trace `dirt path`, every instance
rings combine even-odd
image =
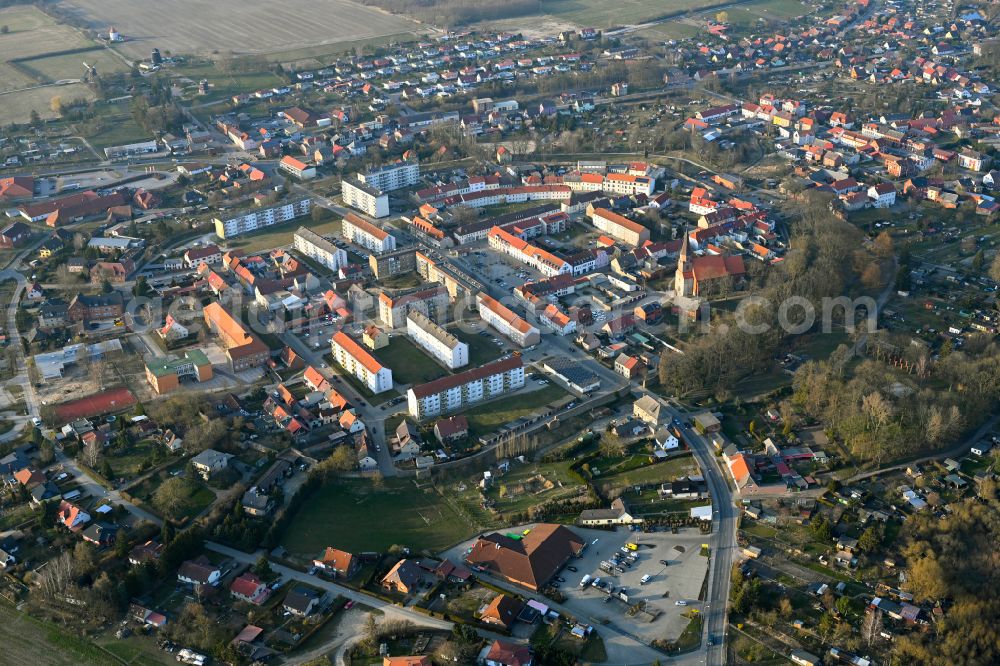
[[[346,612],[334,621],[338,622],[334,634],[318,645],[305,652],[282,659],[280,663],[289,665],[296,664],[303,664],[327,656],[336,664],[346,664],[344,657],[348,648],[356,642],[364,631],[365,618],[369,610],[359,605]]]

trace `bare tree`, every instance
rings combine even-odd
[[[96,469],[100,460],[101,451],[99,443],[94,439],[87,443],[83,450],[82,457],[84,464],[91,469]]]
[[[73,574],[72,554],[65,550],[61,555],[49,561],[42,569],[39,575],[37,589],[40,595],[45,599],[53,599],[58,594],[62,594],[72,582]]]

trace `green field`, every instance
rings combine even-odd
[[[89,40],[79,31],[69,26],[59,24],[52,18],[35,7],[27,5],[20,5],[0,10],[0,26],[7,25],[9,33],[0,35],[0,58],[6,61],[31,58],[53,52],[94,46],[96,44]],[[0,82],[0,89],[5,89],[2,82]]]
[[[268,227],[263,231],[227,240],[223,244],[229,249],[241,249],[249,253],[272,249],[291,245],[294,232],[299,228],[304,226],[321,235],[338,235],[342,227],[340,220],[329,220],[318,224],[313,222],[309,216],[304,216],[283,224]]]
[[[51,82],[69,78],[79,78],[85,74],[84,63],[97,69],[98,73],[102,75],[129,71],[129,67],[123,60],[107,49],[98,47],[93,50],[80,53],[63,55],[45,56],[22,61],[21,66],[31,71],[39,80]]]
[[[82,56],[67,55],[47,57],[47,54],[74,49],[85,49],[97,45],[76,29],[59,23],[35,7],[26,4],[0,9],[0,25],[9,29],[6,34],[0,33],[0,94],[0,105],[8,121],[22,122],[27,120],[34,109],[43,119],[56,117],[50,109],[51,98],[59,95],[65,103],[79,99],[91,100],[95,97],[86,85],[76,84],[22,90],[41,83],[67,79],[79,79],[84,73]],[[105,63],[103,53],[94,59]],[[10,61],[24,61],[20,65]],[[107,53],[106,57],[113,58],[113,54]]]
[[[113,115],[106,111],[107,115],[102,116],[99,124],[95,123],[93,131],[83,131],[82,135],[93,145],[96,150],[101,151],[106,147],[124,145],[148,140],[152,138],[143,128],[138,125],[129,113]]]
[[[20,122],[25,122],[29,119],[32,110],[37,111],[42,119],[51,119],[57,116],[50,108],[52,98],[57,96],[61,98],[64,104],[79,100],[92,101],[95,97],[91,90],[84,84],[68,84],[70,85],[50,86],[8,93],[0,93],[0,105],[3,109],[6,117],[11,121]]]
[[[394,382],[398,384],[422,384],[446,375],[447,371],[440,365],[414,344],[404,335],[397,335],[392,337],[389,345],[374,352],[377,358],[386,366],[392,369]]]
[[[267,89],[286,83],[271,71],[249,72],[224,72],[220,67],[213,63],[207,63],[178,67],[173,70],[177,77],[190,80],[190,85],[197,85],[200,80],[207,79],[210,85],[209,92],[206,96],[198,98],[198,103],[203,103],[221,99],[226,99],[240,93],[251,93],[260,89]]]
[[[649,21],[677,11],[700,9],[720,3],[702,0],[670,0],[666,2],[659,0],[625,0],[615,3],[597,2],[593,0],[551,0],[544,4],[544,13],[587,27],[592,27],[600,29]]]
[[[673,480],[690,473],[696,473],[698,469],[697,465],[692,456],[683,456],[659,463],[647,463],[639,467],[609,476],[600,475],[595,478],[595,484],[605,494],[612,489],[636,485],[657,484]]]
[[[78,666],[82,664],[100,666],[117,666],[122,663],[87,640],[78,637],[61,628],[30,617],[17,611],[4,603],[0,603],[0,643],[3,647],[3,656],[0,661],[5,664],[31,664],[35,666]]]
[[[492,431],[497,427],[511,422],[521,417],[538,411],[546,405],[569,394],[560,387],[553,384],[549,384],[536,390],[524,391],[507,398],[503,398],[483,404],[464,413],[468,420],[470,429],[480,434]]]
[[[532,507],[572,498],[580,494],[583,487],[578,478],[571,476],[569,469],[574,461],[569,460],[551,463],[514,464],[508,472],[500,477],[486,492],[487,497],[495,502],[494,508],[503,513],[521,512],[526,511]],[[474,487],[471,492],[462,496],[467,503],[478,503],[479,492]]]
[[[414,41],[415,37],[414,33],[404,32],[384,36],[338,42],[269,53],[265,56],[269,61],[304,67],[314,64],[326,65],[334,63],[343,53],[355,53],[357,49],[372,48],[393,44],[403,44]]]
[[[411,480],[385,479],[384,489],[376,489],[369,480],[339,478],[314,493],[303,505],[285,532],[283,544],[291,553],[313,556],[329,545],[352,552],[384,551],[394,544],[404,545],[418,551],[438,551],[470,536],[474,530],[462,520],[434,490],[417,488]]]

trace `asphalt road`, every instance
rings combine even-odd
[[[681,431],[685,441],[691,449],[705,477],[712,500],[713,510],[713,532],[708,542],[711,550],[708,588],[703,613],[703,649],[707,650],[706,664],[722,666],[726,661],[725,643],[728,620],[728,597],[731,581],[732,568],[737,551],[736,534],[739,512],[734,504],[734,496],[722,472],[717,464],[712,443],[689,426],[681,426]],[[670,402],[644,388],[639,391],[656,399],[666,410],[671,419],[676,418],[685,423],[687,415]],[[713,643],[712,647],[707,645],[709,638]]]
[[[293,580],[305,583],[312,587],[320,588],[332,593],[366,605],[384,613],[385,617],[389,618],[409,621],[417,625],[449,631],[453,626],[452,622],[432,617],[398,606],[375,597],[332,582],[318,576],[312,576],[271,561],[271,569],[281,575],[282,580]],[[242,564],[254,565],[263,552],[246,553],[212,542],[206,542],[205,547],[209,550],[222,554]]]

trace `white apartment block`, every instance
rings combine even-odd
[[[468,364],[469,360],[468,345],[461,341],[418,311],[412,311],[407,314],[407,336],[434,358],[452,370]]]
[[[478,311],[481,319],[500,333],[523,348],[540,343],[540,330],[536,328],[491,297],[480,292],[477,296]]]
[[[306,198],[301,200],[259,209],[253,209],[239,215],[225,219],[214,218],[214,222],[217,236],[222,239],[227,239],[262,229],[274,225],[283,223],[304,215],[308,214],[311,208],[312,199]]]
[[[525,380],[524,369],[520,355],[516,353],[509,357],[454,375],[444,377],[409,389],[407,393],[408,409],[411,416],[418,419],[423,419],[446,413],[453,412],[475,403],[495,398],[524,386]]]
[[[331,340],[331,349],[333,357],[340,366],[361,381],[372,393],[377,394],[392,389],[393,383],[391,369],[381,365],[376,359],[343,331],[338,331]]]
[[[345,204],[363,212],[374,218],[380,218],[387,217],[390,213],[387,194],[380,190],[369,186],[364,183],[353,178],[344,178],[342,182],[342,198]]]
[[[413,186],[419,184],[420,170],[419,162],[413,161],[403,161],[383,166],[379,168],[356,174],[357,180],[383,192],[388,192]]]
[[[343,218],[342,233],[344,237],[354,243],[367,249],[372,252],[379,254],[396,250],[396,240],[394,236],[354,214],[350,213]]]
[[[337,271],[348,263],[348,259],[346,251],[312,231],[304,227],[300,227],[293,236],[293,247],[300,253],[319,263],[332,271]]]

